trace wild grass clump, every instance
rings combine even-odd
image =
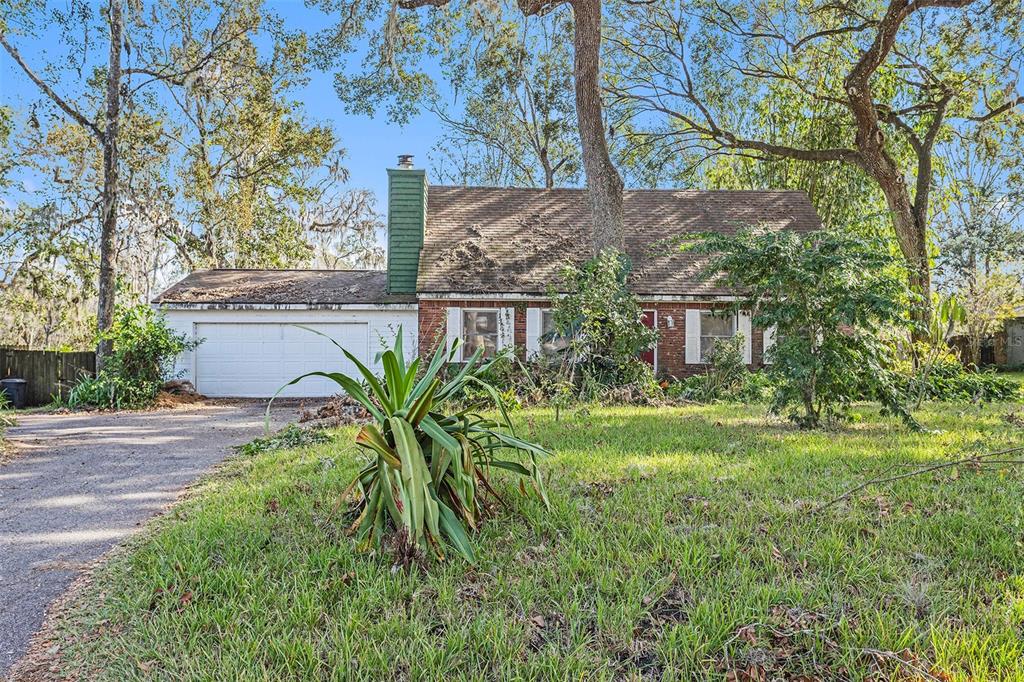
[[[322,444],[332,440],[331,434],[322,429],[316,428],[304,428],[294,424],[289,424],[275,433],[261,438],[257,438],[234,449],[241,455],[249,457],[266,452]]]

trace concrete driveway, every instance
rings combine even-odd
[[[138,529],[176,499],[182,489],[232,452],[230,448],[262,435],[265,402],[200,404],[171,410],[129,413],[22,414],[7,435],[19,454],[0,469],[0,678],[5,678],[12,664],[25,653],[30,637],[41,626],[47,606],[64,591],[84,567]],[[295,418],[296,406],[274,406],[275,427]]]

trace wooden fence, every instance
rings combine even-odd
[[[24,350],[0,348],[0,378],[16,377],[27,380],[27,404],[31,406],[48,404],[56,396],[66,397],[69,390],[82,376],[95,374],[95,352],[65,352]]]

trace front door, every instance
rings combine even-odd
[[[656,346],[640,354],[640,358],[649,365],[657,372],[657,347]],[[657,314],[656,310],[644,310],[642,320],[646,327],[657,330]]]

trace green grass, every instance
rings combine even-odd
[[[1001,373],[1001,375],[1019,384],[1024,385],[1024,371],[1013,371],[1009,372]]]
[[[930,462],[1023,442],[1024,430],[1004,420],[1006,405],[982,408],[928,407],[921,417],[931,432],[914,434],[862,407],[862,420],[840,432],[804,433],[763,418],[761,410],[736,406],[598,409],[553,420],[550,410],[517,412],[520,429],[556,452],[549,461],[551,510],[505,489],[511,509],[499,510],[476,537],[480,560],[474,568],[459,560],[402,573],[385,556],[357,554],[330,510],[357,465],[348,428],[332,443],[236,459],[129,548],[112,559],[58,621],[60,666],[104,679],[364,679],[581,680],[604,679],[922,679],[897,659],[950,680],[1024,680],[1024,472],[1014,467],[979,472],[965,466],[869,489],[817,516],[808,509],[897,464]],[[764,678],[739,676],[736,671],[764,672]]]

